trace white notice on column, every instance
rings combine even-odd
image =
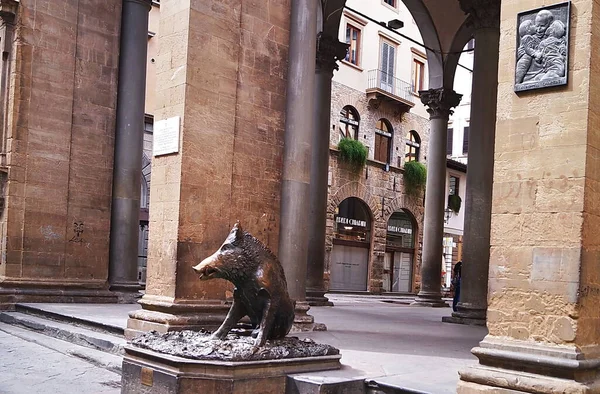
[[[153,141],[153,155],[156,156],[174,153],[178,153],[179,149],[180,116],[176,116],[165,120],[158,121],[154,124]]]

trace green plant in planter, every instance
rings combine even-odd
[[[462,200],[460,196],[455,194],[452,194],[448,196],[448,208],[454,212],[454,213],[458,214],[460,210],[462,204]]]
[[[412,194],[418,194],[422,190],[423,190],[426,184],[427,172],[426,167],[422,163],[415,161],[411,161],[404,164],[404,183],[407,193]]]
[[[350,164],[357,171],[361,169],[365,166],[368,152],[366,147],[359,141],[349,138],[344,138],[338,143],[338,148],[340,152],[340,159]]]

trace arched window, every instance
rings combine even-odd
[[[412,130],[408,133],[406,138],[405,159],[406,162],[415,161],[419,161],[420,148],[421,140],[419,136],[416,131]]]
[[[340,111],[340,123],[339,127],[341,135],[341,138],[348,138],[358,140],[358,134],[360,119],[358,112],[353,106],[347,105]]]
[[[377,121],[376,128],[375,139],[374,160],[386,163],[390,163],[390,158],[392,135],[392,129],[391,125],[388,120],[382,118]]]

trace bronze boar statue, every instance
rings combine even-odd
[[[224,339],[232,328],[238,323],[241,318],[248,316],[253,326],[252,336],[255,340],[254,344],[255,348],[264,345],[267,339],[277,339],[285,337],[289,332],[293,324],[295,303],[290,299],[287,289],[287,284],[283,268],[273,253],[257,239],[242,229],[241,225],[237,222],[220,248],[193,268],[198,273],[201,280],[208,280],[216,278],[226,279],[235,285],[232,305],[224,322],[212,335],[213,338]]]

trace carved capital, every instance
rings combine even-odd
[[[445,88],[439,88],[437,89],[431,89],[419,92],[422,103],[427,106],[427,110],[430,115],[430,118],[448,118],[453,112],[452,108],[456,107],[460,102],[462,95],[455,92],[454,90]]]
[[[494,28],[499,29],[500,23],[500,0],[459,0],[461,9],[470,16],[468,22],[470,24],[476,29],[489,28]]]
[[[317,36],[316,67],[317,72],[324,71],[333,73],[331,72],[340,69],[336,62],[345,58],[349,45],[341,42],[336,38],[321,32]]]
[[[17,13],[19,2],[16,0],[0,0],[0,21],[8,23],[13,23]]]

